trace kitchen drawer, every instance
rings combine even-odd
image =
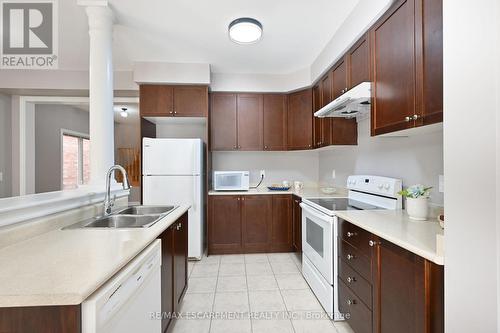
[[[339,309],[341,313],[343,313],[347,321],[355,333],[372,333],[372,311],[364,304],[359,299],[339,278]]]
[[[344,240],[356,248],[370,258],[371,258],[372,254],[370,244],[369,246],[369,241],[373,239],[373,236],[368,232],[346,221],[339,218],[339,236]]]
[[[340,260],[342,260],[368,281],[370,282],[372,281],[371,268],[371,259],[365,255],[359,250],[343,240],[339,240],[339,254]]]
[[[371,283],[364,278],[341,259],[339,262],[338,276],[349,288],[353,292],[359,297],[368,308],[372,309],[372,287]]]

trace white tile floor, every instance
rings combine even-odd
[[[301,275],[301,257],[293,253],[226,255],[204,257],[200,262],[189,262],[189,287],[181,307],[181,315],[186,317],[176,321],[172,330],[173,333],[251,333],[290,333],[349,333],[353,331],[344,323],[334,323],[327,318],[320,304]],[[311,319],[311,315],[315,315],[315,319]]]

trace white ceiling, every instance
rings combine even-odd
[[[114,64],[116,70],[131,70],[134,61],[189,62],[210,63],[213,72],[224,73],[245,73],[286,74],[310,66],[359,0],[253,0],[150,0],[146,1],[128,0],[109,0],[110,4],[116,16],[116,23],[114,31]],[[76,5],[76,0],[60,1],[59,28],[60,69],[86,69],[88,65],[88,37],[86,16],[83,8]],[[255,45],[239,45],[231,42],[227,35],[227,26],[233,19],[244,16],[256,18],[263,24],[264,32],[262,40]]]

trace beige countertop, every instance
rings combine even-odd
[[[347,190],[343,188],[336,188],[336,192],[332,194],[326,194],[322,192],[320,188],[305,188],[300,191],[295,191],[292,186],[289,191],[271,191],[265,186],[263,185],[257,189],[251,189],[247,191],[217,191],[211,190],[207,193],[210,195],[270,195],[289,194],[293,194],[298,196],[302,198],[316,198],[327,197],[331,198],[338,197],[347,197]]]
[[[438,250],[437,241],[438,235],[442,236],[444,233],[437,221],[415,221],[410,219],[404,210],[373,210],[359,211],[351,210],[349,211],[337,211],[336,215],[341,218],[388,241],[439,265],[444,265],[444,255]]]
[[[0,307],[56,305],[78,305],[108,280],[162,233],[167,228],[188,210],[189,206],[180,206],[150,228],[130,229],[71,229],[65,230],[57,229],[0,249]]]

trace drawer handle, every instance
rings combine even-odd
[[[350,238],[357,235],[355,234],[357,233],[351,232],[347,232],[346,234],[348,238]]]
[[[350,305],[349,306],[357,304],[356,300],[347,299],[346,303],[348,304],[346,305]]]
[[[379,245],[379,242],[371,240],[368,242],[368,243],[370,247],[373,247],[377,245],[378,243]]]
[[[350,260],[349,261],[355,258],[355,256],[351,254],[347,254],[346,258],[348,259],[346,260]]]
[[[356,278],[354,277],[347,277],[347,282],[350,283],[356,282]]]

